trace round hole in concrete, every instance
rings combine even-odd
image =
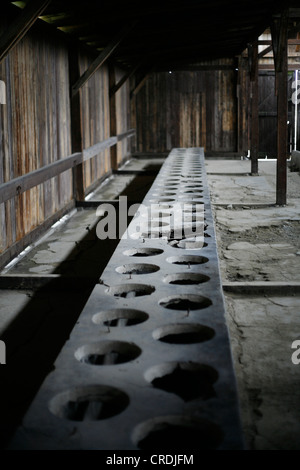
[[[133,264],[127,264],[120,266],[116,268],[116,271],[121,274],[147,274],[155,272],[159,270],[159,266],[151,264],[148,264],[137,263]]]
[[[189,189],[181,190],[179,197],[187,197],[184,195],[188,194],[192,194],[194,196],[198,196],[202,197],[203,190],[199,190],[198,188],[196,189]]]
[[[181,198],[185,197],[187,198],[192,197],[190,198],[199,197],[203,197],[203,190],[198,189],[195,188],[194,190],[190,189],[185,189],[180,191],[179,197]]]
[[[202,179],[202,173],[196,173],[195,171],[191,171],[191,174],[189,175],[182,174],[182,177],[184,181],[192,183],[194,180],[198,180]]]
[[[124,251],[123,253],[125,256],[142,257],[156,256],[161,254],[165,251],[164,250],[156,248],[132,248],[134,249],[129,249]]]
[[[197,273],[178,273],[174,274],[169,274],[165,276],[163,280],[167,283],[169,284],[188,285],[196,285],[207,282],[210,280],[209,276]]]
[[[140,355],[141,349],[134,344],[118,341],[104,341],[97,343],[92,343],[82,346],[76,350],[75,357],[78,361],[93,365],[111,365],[124,363],[133,360]]]
[[[203,364],[191,362],[169,362],[154,366],[147,370],[145,374],[145,379],[155,387],[168,392],[174,393],[181,397],[185,401],[189,401],[198,398],[205,400],[214,397],[216,394],[213,385],[218,378],[218,374],[216,370],[210,366]]]
[[[170,324],[172,325],[167,325],[157,328],[152,334],[154,339],[164,342],[172,344],[187,344],[200,343],[212,339],[215,334],[214,330],[211,328],[203,325],[197,324]]]
[[[151,210],[151,219],[158,219],[165,218],[169,218],[173,215],[172,214],[171,212],[166,212],[154,211],[152,212]]]
[[[106,419],[121,413],[129,404],[129,397],[122,391],[113,387],[104,385],[90,385],[82,387],[76,387],[56,395],[49,403],[49,409],[51,413],[60,418],[75,421],[92,421]]]
[[[184,210],[183,213],[183,220],[184,222],[195,223],[200,223],[204,224],[205,219],[204,215],[204,211],[194,211],[190,212],[186,210]],[[206,228],[206,225],[203,227]]]
[[[173,209],[175,202],[167,204],[165,202],[164,204],[160,203],[157,207],[154,208],[159,211],[161,210],[165,210],[169,211],[167,210]]]
[[[166,239],[169,238],[170,230],[170,228],[163,229],[159,228],[154,228],[147,232],[141,232],[143,233],[138,232],[138,234],[137,238],[147,239],[151,239],[164,238]],[[135,238],[136,234],[133,234],[133,238]]]
[[[199,202],[192,200],[188,200],[184,201],[180,201],[180,203],[182,206],[183,213],[184,212],[188,212],[186,213],[195,212],[199,212],[203,214],[204,212],[204,206],[203,202]]]
[[[192,171],[192,174],[182,174],[182,177],[187,180],[192,180],[199,177],[202,173],[198,171]]]
[[[207,235],[205,235],[205,226],[203,221],[188,221],[185,219],[181,227],[178,227],[181,232],[179,231],[176,232],[174,228],[174,234],[173,238],[176,238],[176,233],[178,238],[182,233],[185,239],[195,238],[196,237],[200,239]]]
[[[199,250],[208,246],[206,242],[203,241],[205,237],[192,237],[187,239],[177,240],[178,239],[169,240],[168,243],[171,246],[175,248],[191,250]]]
[[[184,186],[180,188],[180,194],[185,194],[187,198],[188,197],[193,197],[193,193],[197,192],[201,192],[203,198],[203,194],[204,190],[202,189],[202,185],[198,186],[199,187],[193,186],[195,187]]]
[[[174,190],[172,189],[176,190],[178,188],[179,184],[180,183],[168,183],[162,182],[157,185],[161,188],[169,190]]]
[[[180,199],[180,203],[186,205],[186,206],[193,205],[204,205],[202,197],[197,198],[199,197],[192,198],[190,199],[186,197],[187,196],[183,196],[181,200]],[[185,199],[184,199],[185,197],[187,198]]]
[[[203,256],[184,255],[180,256],[176,256],[168,257],[166,261],[172,264],[185,265],[194,265],[207,263],[209,261],[208,258],[207,258]]]
[[[149,229],[152,229],[160,227],[164,227],[169,226],[169,223],[165,221],[157,220],[150,220],[149,219],[148,224],[146,220],[145,225],[143,222],[143,227],[149,227]]]
[[[202,178],[196,177],[193,180],[189,179],[190,180],[184,179],[182,179],[181,182],[183,184],[194,184],[194,183],[198,184],[203,182]]]
[[[133,309],[124,309],[120,308],[100,312],[93,315],[92,319],[93,323],[110,327],[127,327],[136,325],[141,323],[145,321],[149,318],[148,314],[142,311]]]
[[[187,220],[186,217],[192,214],[193,214],[194,219],[193,220],[202,220],[204,217],[204,205],[202,204],[201,203],[200,207],[195,204],[185,204],[183,208],[183,211],[185,220]]]
[[[155,197],[172,196],[177,194],[177,192],[175,191],[171,191],[167,190],[165,191],[161,191],[157,193],[153,193],[154,198]]]
[[[168,415],[154,418],[142,423],[135,428],[132,435],[133,442],[142,450],[165,449],[186,449],[209,450],[217,449],[220,445],[224,437],[222,430],[218,425],[209,420],[203,418],[191,416]]]
[[[165,308],[175,310],[185,310],[183,311],[202,309],[206,308],[212,305],[212,301],[208,298],[199,295],[193,294],[177,294],[179,295],[174,295],[164,298],[159,301],[159,305]]]
[[[158,204],[163,203],[174,202],[175,200],[174,198],[170,198],[166,197],[166,198],[161,197],[158,199],[153,199],[149,201],[152,203]]]
[[[195,191],[199,191],[203,192],[203,185],[199,183],[191,185],[189,185],[185,184],[181,185],[180,190],[182,192],[190,191],[194,192]]]
[[[201,181],[190,181],[182,180],[181,183],[181,187],[186,188],[203,187],[203,182]],[[199,178],[198,178],[199,180],[201,179]]]
[[[168,244],[174,248],[179,248],[185,250],[200,250],[203,248],[207,247],[207,243],[203,241],[203,237],[198,237],[202,239],[197,240],[198,236],[193,238],[189,238],[181,240],[176,240],[178,239],[171,240],[171,238],[168,242]]]
[[[129,298],[133,298],[146,295],[149,295],[155,291],[155,287],[145,284],[121,284],[123,285],[118,285],[112,286],[107,289],[106,290],[107,293],[116,297],[121,297],[129,299]]]

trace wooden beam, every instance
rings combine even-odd
[[[111,87],[110,92],[109,91],[110,96],[114,95],[122,86],[136,71],[141,65],[142,63],[142,61],[136,65],[130,68],[130,70],[126,73],[124,75],[119,81],[118,83]]]
[[[288,18],[288,10],[285,10],[282,14],[280,20],[273,20],[271,28],[274,54],[274,59],[276,78],[277,112],[277,162],[276,185],[276,205],[286,205],[287,181],[287,153],[288,135],[287,130],[288,108],[287,85],[287,75],[288,67],[287,52]]]
[[[258,175],[258,159],[259,137],[259,124],[258,101],[258,47],[257,42],[252,45],[248,45],[248,52],[250,68],[250,75],[251,97],[251,106],[250,139],[251,170],[252,175]]]
[[[269,46],[258,54],[258,58],[264,57],[267,53],[271,52],[273,48],[272,49],[272,45]]]
[[[118,33],[112,41],[98,56],[90,65],[86,71],[78,78],[72,87],[72,95],[74,96],[91,77],[104,63],[108,59],[124,38],[132,29],[136,22],[126,26],[122,31]]]
[[[259,70],[266,71],[275,71],[275,69],[274,64],[259,64]],[[288,64],[288,71],[292,71],[299,70],[299,64]]]
[[[118,141],[117,137],[113,136],[88,148],[84,150],[83,151],[83,161],[86,161],[95,156],[106,149],[115,145]]]
[[[116,99],[116,94],[111,94],[110,97],[110,135],[115,135],[117,132],[117,122]],[[116,170],[118,165],[117,164],[117,147],[115,144],[110,150],[110,162],[112,170]],[[116,82],[115,75],[115,68],[113,64],[109,64],[109,89],[111,89],[115,86]]]
[[[117,140],[120,141],[124,139],[125,138],[129,138],[134,136],[136,132],[135,129],[129,129],[129,130],[123,133],[117,135]]]
[[[300,39],[288,39],[287,41],[288,45],[300,45]],[[272,45],[272,40],[260,40],[259,42],[258,40],[258,45]],[[297,27],[300,28],[300,26]]]
[[[135,129],[131,129],[123,133],[100,142],[80,152],[75,153],[62,159],[44,166],[43,167],[4,183],[0,184],[0,204],[42,183],[70,169],[82,164],[82,162],[94,157],[99,154],[99,152],[104,150],[126,138],[132,137],[135,133]]]
[[[38,169],[7,182],[0,185],[0,204],[38,185],[79,164],[82,160],[82,153],[76,153]]]
[[[137,94],[143,86],[149,77],[154,71],[156,68],[156,66],[155,65],[152,69],[145,73],[144,75],[138,83],[134,89],[131,93],[130,95],[130,99],[137,95]]]
[[[31,0],[26,6],[19,14],[7,30],[1,35],[0,40],[0,64],[9,53],[18,43],[25,35],[38,18],[46,8],[50,4],[51,0]]]
[[[236,69],[236,64],[228,65],[224,64],[208,65],[203,65],[189,64],[185,63],[183,64],[179,62],[180,63],[175,63],[161,64],[157,65],[156,70],[157,72],[180,71],[218,71],[216,70],[228,71],[230,72]]]
[[[83,149],[82,115],[81,102],[81,93],[72,94],[72,90],[70,87],[71,124],[71,139],[72,151],[73,153],[78,152],[82,153]],[[73,195],[76,200],[84,200],[85,196],[84,186],[84,166],[82,162],[73,169]],[[79,49],[69,46],[69,71],[70,83],[74,83],[80,75],[79,58]]]
[[[238,64],[237,90],[238,102],[238,115],[237,119],[238,133],[237,150],[241,156],[250,148],[250,128],[249,130],[250,112],[249,106],[250,100],[250,77],[248,71],[248,58],[240,56]]]

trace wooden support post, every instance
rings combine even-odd
[[[81,152],[83,151],[82,123],[81,98],[81,93],[72,94],[72,88],[70,85],[71,124],[71,137],[72,153]],[[83,201],[85,197],[84,190],[84,164],[82,162],[73,169],[73,194],[76,201]],[[77,48],[70,47],[69,52],[69,70],[70,84],[74,83],[80,75],[79,62],[79,56]]]
[[[153,73],[156,68],[156,66],[155,66],[150,70],[149,70],[145,73],[141,79],[135,87],[133,91],[132,91],[130,95],[130,99],[132,99],[138,93],[145,83],[151,74],[152,73]]]
[[[237,110],[237,150],[241,155],[249,149],[248,136],[248,111],[249,89],[249,76],[247,68],[249,63],[245,57],[240,56],[238,63],[237,95],[237,101],[238,105]]]
[[[263,57],[268,53],[272,51],[272,45],[269,46],[258,54],[258,58],[262,58]]]
[[[110,90],[110,96],[111,96],[117,92],[122,86],[136,71],[140,66],[142,62],[139,63],[131,68],[130,69],[127,73],[125,73],[123,77],[120,79],[118,83],[113,86],[112,87]]]
[[[18,43],[24,36],[38,18],[50,3],[52,0],[31,0],[25,7],[19,14],[7,30],[1,35],[0,40],[0,64],[4,59],[9,53]]]
[[[116,94],[111,94],[110,97],[110,136],[113,136],[117,134],[117,126],[116,103]],[[116,170],[118,165],[117,162],[117,145],[115,145],[110,148],[110,161],[112,170]],[[116,82],[115,75],[115,68],[113,64],[109,64],[109,89],[111,89],[115,86]]]
[[[271,27],[273,47],[276,82],[277,108],[277,163],[276,186],[276,205],[285,205],[287,201],[286,199],[287,187],[287,147],[288,143],[287,122],[288,116],[287,81],[287,72],[288,68],[287,53],[288,9],[282,13],[280,20],[274,20]]]
[[[258,100],[258,45],[256,41],[254,44],[248,46],[248,52],[250,71],[251,100],[251,121],[250,126],[251,130],[250,137],[251,135],[250,144],[251,166],[251,175],[258,175],[258,159],[259,137],[259,123]]]

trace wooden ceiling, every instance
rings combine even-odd
[[[96,51],[101,52],[111,44],[118,43],[112,54],[113,60],[126,70],[141,64],[160,70],[170,70],[174,68],[184,70],[197,65],[200,61],[236,57],[270,25],[272,16],[277,15],[287,6],[287,2],[278,0],[185,0],[180,2],[172,0],[149,1],[133,0],[122,1],[116,0],[88,0],[77,2],[73,0],[52,0],[42,14],[42,20],[61,30],[70,37],[82,42]],[[8,2],[23,7],[29,2]]]

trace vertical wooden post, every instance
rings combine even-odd
[[[78,49],[70,46],[69,53],[69,67],[70,89],[71,120],[71,137],[72,153],[78,152],[82,152],[83,148],[82,123],[81,94],[81,91],[75,94],[72,93],[72,85],[77,81],[80,76],[79,59]],[[83,163],[82,163],[73,168],[73,193],[75,200],[83,201],[85,197],[84,190],[84,172]]]
[[[240,56],[238,63],[238,70],[237,91],[238,107],[237,130],[237,151],[242,155],[245,151],[249,149],[248,122],[249,118],[248,113],[249,87],[249,75],[247,70],[248,62],[245,57]]]
[[[250,149],[251,161],[251,175],[258,175],[258,159],[259,137],[259,122],[258,99],[258,44],[256,41],[254,44],[248,47],[249,62],[250,68],[250,75],[251,97],[251,121],[250,125],[251,131]]]
[[[116,94],[112,94],[110,97],[110,136],[114,136],[117,135],[117,126],[116,103]],[[115,145],[110,148],[110,154],[111,170],[117,170],[118,163],[117,162],[117,145]],[[116,82],[115,73],[115,69],[113,64],[109,64],[109,89],[111,89],[115,86]]]
[[[288,9],[282,13],[280,20],[273,21],[272,28],[272,39],[274,55],[276,84],[277,106],[277,163],[276,186],[276,205],[285,205],[287,201],[286,199],[287,187],[287,148],[288,142],[287,121],[288,117],[287,82],[287,73],[288,69],[287,54],[287,41],[288,19]]]
[[[242,115],[242,92],[243,94],[242,85],[243,78],[242,67],[242,58],[243,57],[239,56],[238,63],[237,87],[236,91],[237,101],[237,152],[242,153],[244,149],[243,150],[242,133],[242,125],[243,127],[242,120],[243,122]]]

